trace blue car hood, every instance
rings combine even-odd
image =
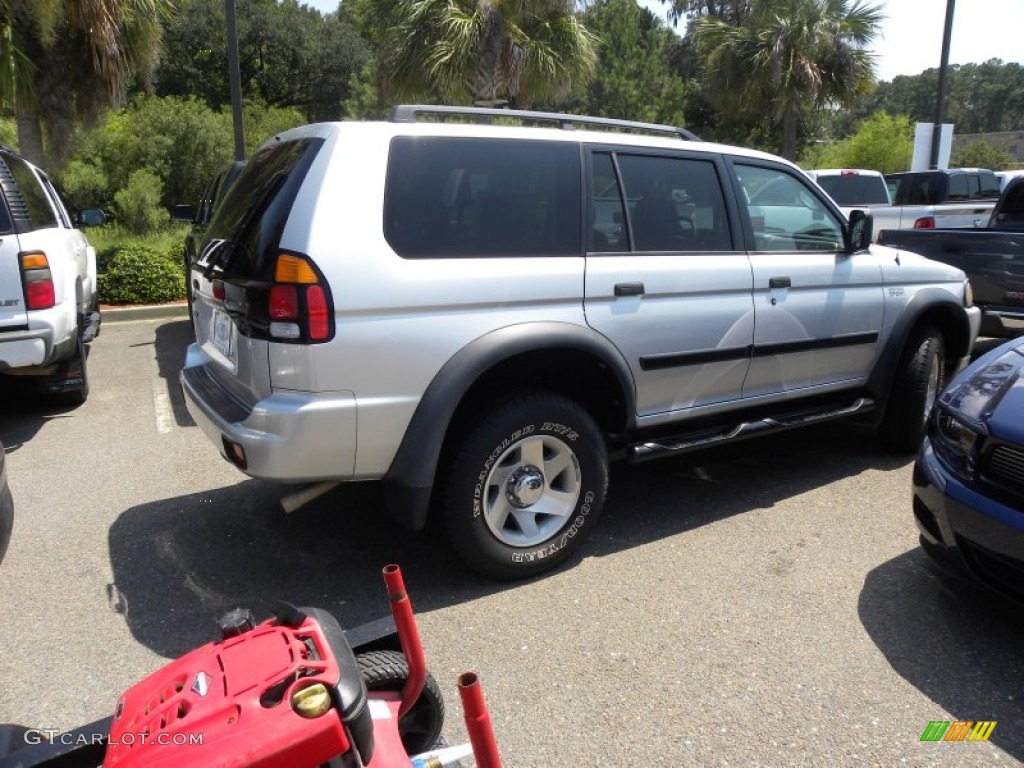
[[[942,395],[943,404],[956,411],[971,422],[984,425],[992,436],[1011,442],[1024,445],[1024,339],[1016,339],[993,350],[970,365],[953,380]]]

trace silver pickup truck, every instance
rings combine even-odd
[[[974,168],[960,168],[886,174],[886,180],[893,203],[890,207],[871,207],[875,232],[890,229],[979,228],[985,226],[1000,193],[999,180],[992,171]]]

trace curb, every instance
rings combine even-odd
[[[109,307],[101,308],[101,317],[104,322],[118,322],[155,319],[170,319],[177,318],[188,319],[188,303],[173,303],[175,304],[151,305],[139,305],[120,307]]]

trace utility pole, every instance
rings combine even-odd
[[[940,67],[938,75],[938,85],[931,146],[930,169],[938,169],[938,163],[946,85],[946,77],[948,64],[955,0],[947,0],[947,6]]]
[[[235,5],[235,0],[225,0],[225,11],[227,23],[227,38],[229,73],[234,133],[235,159],[240,161],[245,160],[245,147],[241,97],[240,72]]]

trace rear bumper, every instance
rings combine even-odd
[[[74,311],[69,314],[65,306],[59,305],[47,310],[34,310],[29,313],[29,327],[15,330],[0,330],[0,371],[16,373],[21,369],[50,366],[70,357],[76,348],[77,320]]]
[[[1024,308],[985,307],[983,311],[983,318],[981,328],[981,334],[988,336],[1011,338],[1024,334]]]
[[[222,385],[210,368],[218,364],[206,358],[197,345],[191,345],[187,360],[200,364],[186,366],[181,372],[181,382],[188,411],[200,428],[228,460],[252,477],[284,483],[293,483],[351,479],[354,473],[357,433],[357,407],[354,394],[350,392],[312,393],[276,391],[268,397],[253,403],[243,403]],[[225,440],[241,447],[245,456],[245,466],[227,456]]]

